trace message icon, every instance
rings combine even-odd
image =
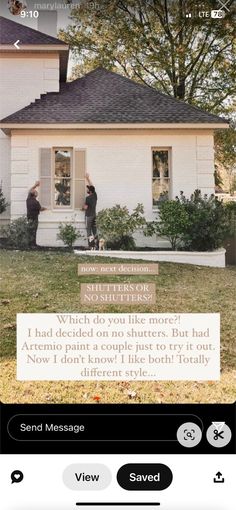
[[[11,474],[11,478],[12,482],[10,483],[19,483],[23,480],[24,476],[22,472],[23,471],[18,470],[14,470]]]

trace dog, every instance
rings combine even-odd
[[[99,250],[101,251],[105,250],[105,239],[101,238],[99,241]]]
[[[88,237],[88,241],[89,249],[92,250],[98,250],[99,243],[98,238],[99,237],[95,236],[92,235]]]

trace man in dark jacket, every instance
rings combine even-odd
[[[86,224],[87,235],[88,239],[92,234],[95,237],[97,233],[96,222],[96,212],[97,196],[94,185],[93,185],[91,181],[88,173],[86,173],[86,179],[88,183],[87,188],[88,195],[87,195],[83,209],[85,210]]]
[[[41,211],[43,211],[47,208],[42,207],[37,199],[38,194],[37,189],[40,185],[40,181],[36,181],[35,185],[29,190],[28,196],[26,202],[27,211],[27,215],[29,230],[28,229],[29,235],[29,246],[32,248],[37,246],[36,242],[36,238],[38,226],[38,217]]]

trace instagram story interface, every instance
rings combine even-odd
[[[1,328],[1,470],[3,510],[65,510],[79,507],[144,507],[161,507],[165,510],[230,510],[234,509],[236,360],[235,351],[236,309],[236,148],[235,80],[236,0],[121,0],[43,2],[4,0],[0,2],[0,186]]]

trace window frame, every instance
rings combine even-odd
[[[159,203],[155,205],[153,205],[153,181],[158,180],[158,178],[154,178],[153,175],[153,152],[156,151],[164,151],[168,152],[168,175],[169,189],[168,187],[169,195],[169,200],[171,200],[172,196],[172,147],[168,146],[152,146],[151,149],[151,186],[152,194],[151,198],[152,202],[152,208],[153,212],[158,211],[159,205]]]
[[[54,146],[56,147],[52,147],[52,161],[51,184],[51,197],[52,211],[73,211],[74,209],[74,153],[74,148],[70,146]],[[71,157],[70,179],[71,183],[70,194],[70,205],[56,205],[55,202],[55,187],[56,175],[55,171],[56,167],[56,162],[55,157],[56,151],[60,151],[58,150],[65,151],[70,151]]]

